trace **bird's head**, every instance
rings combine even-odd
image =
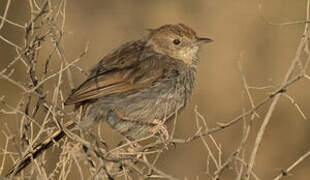
[[[183,24],[167,24],[169,25],[164,25],[156,29],[151,29],[148,39],[147,44],[149,46],[155,51],[162,54],[167,55],[173,58],[184,61],[185,63],[190,65],[195,64],[197,59],[197,55],[199,48],[202,44],[212,42],[212,40],[208,38],[197,37],[196,32],[187,26]]]

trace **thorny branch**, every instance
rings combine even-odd
[[[310,80],[310,76],[306,72],[310,59],[308,44],[309,38],[309,16],[310,0],[307,1],[307,20],[279,23],[271,23],[262,18],[267,25],[280,25],[280,26],[304,23],[305,27],[304,33],[291,64],[280,86],[274,91],[258,102],[254,102],[250,90],[255,89],[263,89],[248,86],[245,76],[242,73],[242,82],[252,107],[247,110],[243,109],[242,113],[229,121],[223,122],[219,119],[216,127],[210,128],[207,124],[207,120],[195,109],[195,119],[197,127],[196,133],[189,137],[183,138],[175,138],[171,136],[167,141],[153,135],[134,141],[125,140],[122,144],[110,150],[102,138],[93,138],[92,133],[82,132],[77,128],[70,130],[63,122],[64,117],[72,117],[65,110],[63,104],[63,82],[67,79],[71,89],[73,86],[71,70],[75,69],[85,75],[85,71],[76,64],[87,54],[88,46],[76,59],[70,60],[66,56],[61,39],[65,34],[66,0],[59,0],[55,1],[45,0],[42,4],[34,0],[29,0],[30,19],[24,26],[6,18],[10,8],[11,0],[7,0],[4,12],[1,16],[0,31],[6,23],[23,30],[23,44],[19,45],[0,35],[0,39],[16,50],[16,56],[0,73],[1,78],[22,90],[23,96],[17,106],[12,106],[2,95],[0,102],[5,109],[0,109],[0,113],[7,115],[13,115],[17,117],[20,128],[16,135],[8,129],[2,132],[7,139],[1,151],[3,158],[0,165],[0,173],[4,172],[10,158],[18,167],[22,161],[17,160],[28,154],[34,165],[28,173],[21,172],[21,177],[32,177],[36,176],[47,179],[56,178],[66,179],[70,171],[66,170],[75,165],[78,169],[81,179],[85,177],[81,163],[81,158],[88,163],[90,178],[106,178],[123,177],[127,179],[132,179],[137,176],[145,179],[150,178],[179,179],[157,168],[156,163],[163,152],[169,150],[169,144],[188,144],[200,139],[208,154],[206,173],[214,180],[218,180],[230,167],[235,166],[236,179],[250,178],[259,179],[254,167],[257,154],[264,136],[265,130],[270,121],[277,104],[282,94],[293,104],[301,115],[306,119],[305,115],[294,99],[287,94],[290,87],[303,79]],[[44,167],[45,155],[43,151],[37,154],[34,153],[35,149],[40,146],[40,138],[55,135],[55,131],[62,133],[49,139],[48,146],[53,144],[60,145],[56,137],[65,137],[62,143],[63,148],[58,162],[52,172],[48,175]],[[243,130],[239,146],[227,158],[223,158],[223,148],[213,135],[217,132],[222,131],[243,121]],[[245,157],[247,141],[252,124],[246,120],[249,116],[251,121],[258,118],[257,110],[269,104],[271,103],[256,137],[255,142],[248,162]],[[27,82],[21,82],[12,78],[15,72],[14,68],[20,62],[27,70]],[[275,180],[285,176],[310,155],[309,150],[289,167],[276,176]],[[52,48],[47,59],[38,58],[44,44],[52,44]],[[57,61],[60,69],[55,72],[51,70],[50,65],[51,61]],[[49,93],[46,85],[49,81],[55,83],[55,89]],[[156,140],[143,146],[136,145],[152,138]],[[13,153],[9,151],[10,142],[18,147]],[[38,62],[44,62],[43,74],[39,72]],[[305,51],[308,57],[304,63],[301,62],[301,55]],[[151,161],[146,158],[151,154],[156,154],[155,158]],[[43,118],[38,115],[41,109],[45,112]],[[299,73],[293,77],[293,71],[299,68]],[[48,127],[49,122],[57,125],[55,127]],[[16,143],[17,135],[22,144]],[[16,173],[19,169],[13,169],[12,175]],[[259,11],[262,12],[262,7],[259,3]],[[35,159],[42,154],[41,160]],[[176,125],[174,120],[173,131]],[[47,97],[51,93],[52,98]]]

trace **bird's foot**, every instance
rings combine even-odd
[[[166,125],[165,125],[163,121],[156,119],[151,123],[154,125],[151,129],[151,132],[156,133],[158,133],[159,132],[162,136],[164,140],[169,140],[170,136]]]

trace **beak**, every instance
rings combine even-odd
[[[200,44],[198,45],[202,44],[214,42],[212,41],[214,40],[207,38],[198,37],[197,40],[197,44]]]

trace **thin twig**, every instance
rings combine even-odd
[[[276,94],[266,114],[260,129],[257,134],[253,149],[251,153],[250,159],[248,165],[249,165],[247,171],[246,176],[246,180],[249,180],[253,169],[258,149],[262,141],[267,125],[268,125],[272,115],[279,100],[281,96],[281,93],[277,94]],[[295,56],[291,63],[291,64],[282,82],[282,86],[283,86],[288,83],[289,79],[293,72],[298,61],[301,56],[304,47],[307,42],[308,44],[308,24],[306,24],[304,32],[304,36],[301,40],[297,48]],[[310,0],[308,0],[307,7],[307,20],[309,20],[309,4]]]
[[[291,165],[285,170],[282,170],[281,174],[278,175],[278,176],[274,178],[274,180],[278,180],[282,178],[283,177],[287,176],[287,174],[291,171],[298,165],[301,163],[310,156],[310,151],[307,152],[300,157]]]

